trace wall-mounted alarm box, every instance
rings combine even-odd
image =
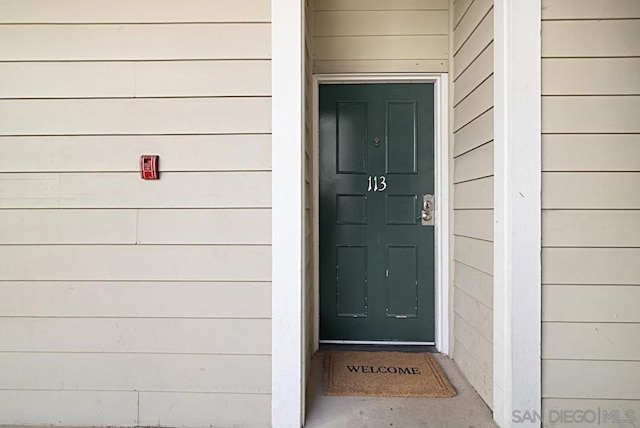
[[[140,168],[141,178],[144,180],[157,180],[159,177],[158,167],[159,159],[159,155],[142,155],[140,158]]]

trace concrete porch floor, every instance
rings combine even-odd
[[[491,411],[463,376],[454,361],[445,356],[434,354],[457,392],[454,398],[412,398],[388,397],[324,396],[322,388],[322,371],[324,352],[319,352],[313,357],[307,399],[305,428],[371,428],[384,427],[407,428],[417,427],[456,428],[479,428],[498,427],[493,421]]]

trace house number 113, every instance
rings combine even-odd
[[[382,192],[387,188],[386,177],[384,176],[369,176],[368,179],[368,191],[371,192],[371,191],[376,192]]]

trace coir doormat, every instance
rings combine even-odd
[[[433,356],[428,353],[380,352],[359,352],[329,351],[325,353],[323,378],[325,395],[339,395],[416,397],[448,398],[456,395],[455,390]]]

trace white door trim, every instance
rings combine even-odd
[[[302,185],[303,171],[304,93],[304,6],[302,0],[272,0],[272,220],[272,359],[271,384],[272,402],[271,409],[272,427],[299,428],[303,425],[304,401],[304,369],[303,266],[303,189]]]
[[[319,108],[319,84],[324,83],[434,83],[434,107],[435,119],[434,154],[436,205],[435,247],[436,267],[435,306],[435,347],[444,354],[448,354],[449,350],[449,183],[448,168],[449,164],[448,137],[448,75],[444,73],[432,73],[404,74],[335,74],[314,76],[314,91],[313,95],[314,115],[313,133],[314,137],[314,202],[313,206],[314,230],[314,279],[314,292],[315,296],[314,315],[314,344],[319,344],[319,203],[318,158],[319,136],[318,120]]]
[[[513,426],[513,410],[541,413],[541,40],[541,0],[514,1],[508,0],[495,0],[494,9],[494,207],[494,305],[493,342],[494,346],[493,389],[494,418],[501,427]],[[540,426],[534,423],[516,426]]]

